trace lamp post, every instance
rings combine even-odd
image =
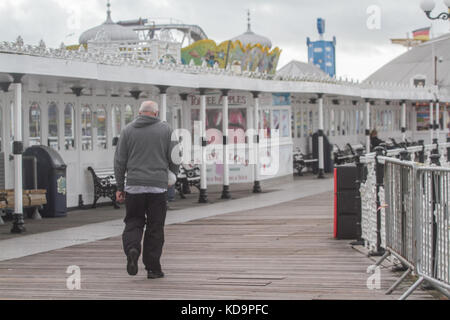
[[[443,12],[434,17],[431,16],[431,12],[432,12],[436,5],[434,0],[423,0],[421,3],[421,8],[425,13],[430,20],[449,20],[450,12],[450,0],[442,0],[449,9],[448,12]]]

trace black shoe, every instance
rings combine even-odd
[[[137,274],[138,272],[138,262],[139,254],[138,250],[133,248],[129,250],[127,257],[128,262],[127,263],[127,271],[129,275],[133,276]]]
[[[162,278],[164,277],[164,273],[162,271],[160,272],[154,272],[150,270],[148,270],[147,273],[147,278],[149,279],[153,279]]]

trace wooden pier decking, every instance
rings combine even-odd
[[[339,241],[332,238],[333,212],[333,194],[328,192],[261,209],[238,212],[166,226],[166,241],[162,262],[166,278],[148,281],[142,263],[137,277],[129,277],[126,271],[126,258],[122,251],[121,237],[117,237],[65,248],[12,260],[0,262],[0,299],[288,299],[397,299],[406,288],[407,283],[402,285],[393,295],[387,296],[383,293],[401,274],[382,268],[381,277],[381,290],[369,290],[365,284],[370,275],[366,273],[367,267],[374,262],[349,245],[349,241]],[[81,268],[81,290],[67,290],[66,285],[66,268],[72,264]],[[433,299],[432,292],[417,290],[409,299]]]

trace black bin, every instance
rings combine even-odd
[[[327,173],[332,173],[333,171],[333,166],[334,164],[332,158],[332,146],[329,141],[327,136],[323,136],[324,159],[324,172]],[[315,159],[319,159],[319,135],[317,132],[312,135],[313,157]],[[313,167],[313,173],[316,174],[318,173],[318,162],[316,162]]]
[[[39,211],[42,217],[62,217],[67,215],[66,176],[66,165],[60,155],[53,149],[49,147],[40,145],[42,146],[33,146],[26,149],[23,155],[24,158],[35,157],[37,161],[37,189],[46,189],[47,204],[43,206],[43,209]],[[35,185],[34,176],[34,170],[32,165],[28,165],[30,161],[24,163],[24,169],[23,173],[24,179],[24,189],[34,189]]]
[[[335,213],[334,236],[338,239],[359,239],[361,231],[361,203],[359,187],[358,167],[354,164],[348,164],[344,165],[335,166]]]

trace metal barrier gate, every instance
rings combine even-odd
[[[444,290],[447,295],[450,291],[450,220],[449,211],[450,169],[446,168],[422,168],[418,167],[415,178],[416,182],[415,192],[416,214],[417,225],[416,228],[417,254],[416,269],[419,278],[416,282],[401,298],[405,299],[425,280],[436,287]]]
[[[366,164],[367,172],[367,180],[361,184],[362,218],[362,237],[373,254],[383,256],[374,266],[380,265],[385,259],[391,255],[398,259],[405,268],[405,273],[387,290],[387,294],[391,293],[408,275],[413,272],[420,277],[399,299],[406,299],[422,282],[426,281],[445,295],[450,296],[450,220],[449,206],[450,174],[448,149],[449,143],[435,146],[434,150],[429,146],[421,148],[422,155],[426,153],[426,158],[423,164],[404,160],[414,154],[413,160],[417,160],[417,146],[401,155],[402,160],[388,157],[394,155],[387,153],[369,154],[360,160]]]

